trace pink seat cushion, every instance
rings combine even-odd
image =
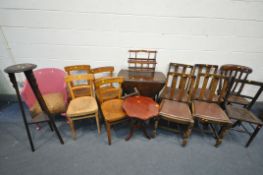
[[[44,68],[34,71],[34,73],[35,77],[37,81],[38,86],[42,95],[43,96],[47,94],[54,93],[59,93],[63,94],[64,104],[66,107],[68,97],[67,95],[66,84],[64,80],[66,74],[63,70],[55,68]],[[36,98],[27,80],[24,82],[24,86],[21,93],[22,98],[29,108],[30,110],[34,106],[36,102]]]

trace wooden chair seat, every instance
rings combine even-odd
[[[191,112],[187,103],[178,102],[178,101],[163,99],[165,100],[162,100],[160,112],[161,118],[165,118],[165,119],[184,124],[190,123],[194,123],[194,121],[192,117]]]
[[[112,99],[114,100],[109,100],[102,103],[101,105],[101,109],[103,113],[104,117],[107,123],[108,122],[113,122],[118,121],[125,118],[126,116],[126,114],[122,108],[123,100],[119,99]]]
[[[90,96],[85,96],[83,97],[79,97],[72,100],[70,102],[66,113],[67,117],[74,117],[81,116],[85,115],[92,114],[96,113],[98,109],[97,103],[95,98]]]
[[[232,123],[226,114],[223,110],[219,105],[215,103],[210,103],[196,100],[192,102],[192,104],[193,116],[201,119],[201,121],[203,120],[207,122],[217,123],[226,124],[232,124]]]
[[[227,113],[229,117],[229,118],[241,121],[250,122],[248,123],[258,124],[262,125],[263,123],[260,119],[259,119],[250,111],[245,108],[239,106],[227,105],[226,108]]]
[[[62,113],[66,111],[66,106],[64,102],[64,95],[61,93],[51,93],[43,95],[44,100],[47,106],[50,113],[53,114],[57,114]],[[32,114],[32,118],[33,118],[38,115],[38,114],[42,112],[42,111],[38,102],[39,101],[36,101],[30,110],[31,114]]]
[[[248,105],[250,102],[246,99],[237,95],[230,95],[227,100],[228,100],[229,103],[235,103],[243,105]]]

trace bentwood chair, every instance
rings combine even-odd
[[[121,98],[122,90],[121,86],[124,80],[122,77],[108,77],[104,78],[101,78],[97,80],[95,85],[103,116],[105,121],[108,138],[108,144],[111,145],[111,126],[115,124],[119,123],[125,120],[126,118],[126,114],[122,108],[123,101]],[[112,89],[104,88],[105,85],[110,85],[108,84],[116,86],[114,87],[116,88]],[[112,94],[118,94],[117,96],[113,95],[113,97]]]
[[[74,75],[85,74],[89,74],[91,70],[90,65],[70,65],[72,66],[68,66],[64,67],[65,73],[66,71],[68,75]],[[75,88],[74,93],[75,97],[79,97],[84,96],[84,95],[89,93],[88,91],[90,90],[83,88]],[[72,86],[77,86],[80,84],[78,83],[73,83],[72,81],[71,86],[74,87]]]
[[[194,119],[198,122],[211,129],[215,136],[216,142],[215,146],[220,145],[225,134],[227,130],[231,127],[232,123],[227,115],[224,111],[220,106],[227,93],[228,90],[231,85],[231,82],[228,77],[225,77],[221,75],[201,73],[197,76],[197,80],[201,80],[194,83],[196,83],[192,93],[192,111]],[[222,127],[219,132],[216,131],[215,125]],[[219,84],[220,80],[222,82],[222,86],[219,90]],[[199,89],[199,91],[196,90]]]
[[[242,80],[246,80],[249,74],[252,73],[252,68],[247,67],[245,66],[229,64],[225,64],[227,65],[222,65],[220,68],[220,73],[225,76],[232,77],[233,77],[236,79]],[[249,103],[249,101],[245,98],[241,97],[240,95],[243,89],[244,85],[238,81],[235,81],[230,91],[230,95],[227,100],[232,103],[236,103],[242,105],[248,105]]]
[[[246,99],[248,103],[245,105],[235,105],[235,101],[234,103],[231,102],[229,97],[228,99],[226,107],[226,111],[228,115],[234,122],[232,128],[236,128],[232,130],[235,130],[243,133],[247,133],[250,137],[246,144],[247,148],[253,140],[254,139],[261,128],[263,124],[261,120],[256,117],[256,116],[251,110],[253,106],[262,92],[263,88],[263,83],[261,82],[252,81],[246,80],[241,80],[237,79],[236,78],[235,83],[240,83],[245,88],[249,88],[249,94],[252,94],[250,95],[244,95],[244,93],[239,93],[238,96],[237,95],[234,91],[230,91],[230,96],[233,95],[237,96],[238,97]]]
[[[127,51],[129,52],[128,65],[129,63],[129,71],[142,72],[148,72],[152,73],[155,72],[155,68],[157,63],[156,60],[157,51],[149,50],[131,50]]]
[[[176,63],[171,63],[170,62],[169,67],[167,74],[167,77],[165,83],[165,85],[161,93],[160,94],[159,99],[176,99],[176,98],[178,94],[178,90],[175,86],[177,85],[175,84],[178,77],[173,75],[173,73],[192,74],[193,68],[193,66],[184,64]],[[187,97],[187,92],[185,92],[184,94],[185,100]]]
[[[65,78],[65,82],[66,81],[69,88],[72,99],[69,104],[67,109],[66,116],[70,125],[73,139],[76,139],[76,133],[74,125],[74,121],[79,120],[90,118],[94,118],[95,116],[98,132],[99,135],[100,133],[100,126],[98,112],[98,108],[97,103],[95,98],[94,87],[94,81],[93,83],[94,78],[93,74],[84,74],[82,75],[70,75]],[[81,88],[88,90],[86,94],[80,97],[75,95],[75,90],[83,89]],[[77,86],[71,86],[77,81],[82,81],[80,82],[82,83]]]
[[[184,126],[183,139],[182,145],[184,146],[187,144],[194,122],[189,105],[190,103],[191,90],[192,90],[194,83],[194,76],[190,74],[178,73],[173,73],[172,72],[168,73],[168,77],[172,77],[173,80],[170,93],[169,92],[170,98],[166,99],[163,99],[161,102],[159,116],[160,118],[174,123],[179,124]],[[175,97],[174,95],[175,89],[177,93]],[[157,128],[158,123],[158,119],[156,125]]]

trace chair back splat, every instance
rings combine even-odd
[[[124,80],[124,78],[122,77],[104,77],[106,78],[101,78],[96,81],[95,85],[97,93],[97,97],[98,97],[100,103],[102,103],[105,101],[116,98],[121,98],[122,92],[122,88],[121,86]],[[111,86],[111,88],[108,87]]]
[[[230,81],[229,77],[224,76],[215,74],[200,73],[197,77],[194,88],[192,94],[192,99],[195,100],[210,101],[208,102],[222,103],[224,100],[225,95],[226,97],[227,91],[230,85]],[[219,83],[222,82],[222,86],[220,87],[219,88]]]
[[[93,74],[81,74],[79,75],[68,75],[65,79],[69,88],[69,89],[71,96],[73,99],[77,97],[76,96],[75,91],[82,90],[80,89],[85,89],[87,93],[86,96],[95,96],[94,91],[94,86],[93,82],[94,78]]]
[[[176,63],[170,63],[169,66],[167,74],[167,79],[166,77],[165,85],[159,97],[161,99],[165,98],[167,99],[171,99],[175,98],[172,96],[176,96],[178,92],[178,86],[176,86],[176,84],[178,77],[182,77],[182,76],[184,73],[186,77],[187,76],[191,75],[193,70],[193,66],[184,64]],[[189,86],[187,87],[186,86],[185,93],[187,94],[190,87],[188,87],[193,84],[185,83]],[[185,77],[184,80],[186,80]],[[188,79],[187,80],[188,82]]]
[[[248,67],[239,65],[226,64],[228,65],[223,65],[220,67],[220,71],[221,75],[227,76],[230,77],[234,77],[235,79],[242,80],[246,80],[251,72],[252,74],[252,69]],[[246,100],[246,99],[239,96],[243,89],[244,85],[244,84],[238,81],[235,81],[230,91],[232,95],[228,97],[228,101],[239,104],[244,105],[246,105],[250,102]],[[220,85],[221,87],[221,82]]]

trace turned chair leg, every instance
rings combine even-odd
[[[226,126],[222,126],[219,132],[218,137],[216,140],[215,148],[216,147],[218,147],[222,142],[224,136],[226,132],[226,131],[230,128]]]
[[[73,140],[76,140],[76,133],[74,125],[74,121],[73,120],[69,118],[68,121],[71,129],[71,133]]]
[[[98,135],[100,135],[101,131],[99,117],[98,113],[97,111],[95,115],[97,127],[98,131]]]
[[[183,134],[183,139],[182,146],[186,146],[188,142],[189,136],[191,135],[192,127],[193,129],[193,124],[189,124],[185,130]]]
[[[106,122],[106,127],[108,139],[108,144],[111,145],[111,133],[110,129],[111,129],[110,123]]]

